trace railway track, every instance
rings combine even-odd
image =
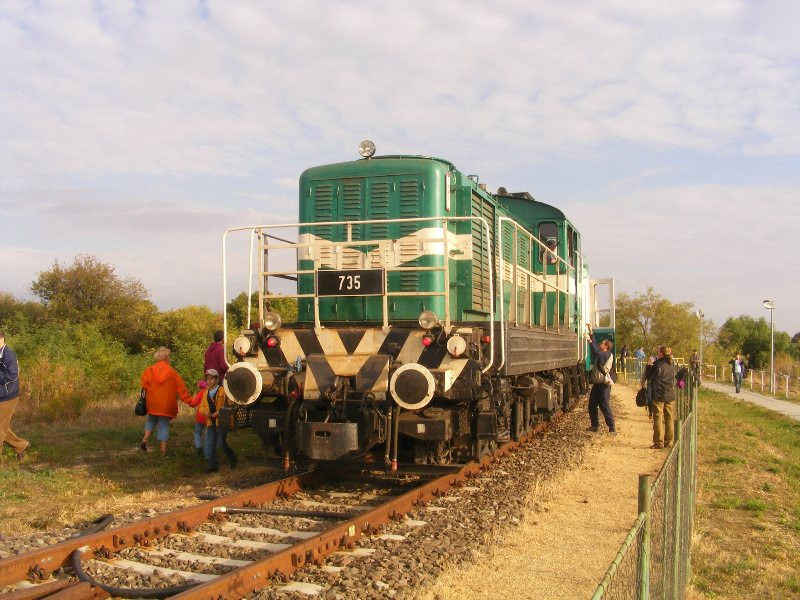
[[[126,588],[133,588],[134,597],[238,598],[269,586],[277,592],[317,593],[322,586],[304,582],[290,582],[291,574],[310,565],[320,565],[335,552],[346,558],[369,554],[367,548],[355,548],[360,537],[369,536],[382,541],[381,528],[415,527],[424,523],[402,518],[438,497],[448,496],[453,488],[476,489],[467,483],[492,461],[515,450],[526,439],[508,443],[481,461],[457,467],[414,467],[393,475],[350,468],[304,473],[180,510],[82,537],[0,561],[0,586],[23,585],[9,596],[16,600],[32,600],[40,598],[97,598],[121,595]],[[85,574],[85,582],[73,578],[51,580],[53,572],[74,566]],[[340,567],[325,565],[322,570],[333,575]],[[385,533],[388,542],[404,537],[395,533]]]
[[[320,562],[332,553],[351,550],[359,536],[379,534],[380,527],[466,481],[494,458],[511,451],[518,443],[509,443],[483,461],[456,468],[416,468],[394,475],[372,473],[366,477],[354,471],[332,470],[305,473],[184,509],[90,535],[0,561],[0,587],[29,582],[11,594],[17,600],[31,600],[69,593],[69,598],[95,598],[121,595],[122,589],[133,587],[132,597],[235,598],[270,585],[314,592],[313,587],[288,584],[289,575],[306,564]],[[87,581],[49,581],[51,574],[59,569],[73,566],[81,568]],[[153,586],[147,594],[141,585]]]

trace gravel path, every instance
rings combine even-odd
[[[587,448],[585,459],[577,468],[561,471],[558,475],[529,490],[524,501],[524,514],[518,527],[504,530],[494,547],[483,547],[477,561],[447,571],[433,584],[418,592],[417,597],[427,600],[463,600],[494,597],[558,600],[589,598],[611,562],[636,518],[638,473],[656,473],[666,456],[666,450],[650,450],[652,426],[645,410],[635,406],[633,389],[621,385],[614,388],[612,400],[619,433],[615,437],[597,433]],[[578,410],[581,425],[587,425],[585,412]]]
[[[414,598],[455,565],[468,565],[484,560],[489,549],[518,527],[528,509],[528,499],[531,492],[551,483],[583,462],[585,447],[594,445],[598,436],[584,431],[587,425],[586,403],[584,399],[552,429],[518,451],[500,460],[463,487],[409,514],[403,521],[389,524],[376,536],[360,539],[356,545],[362,552],[336,554],[322,566],[308,566],[295,573],[291,580],[320,586],[318,597],[329,599]],[[277,586],[249,595],[250,599],[302,598],[307,596]],[[385,534],[396,537],[381,540]],[[484,597],[497,597],[493,592]]]

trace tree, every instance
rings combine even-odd
[[[747,315],[742,315],[735,318],[728,318],[720,329],[719,336],[719,344],[731,354],[739,351],[746,357],[750,365],[755,368],[770,368],[771,335],[769,322],[763,317],[756,319]],[[774,334],[774,344],[776,359],[781,354],[796,358],[797,347],[791,343],[791,339],[788,333],[776,330]]]
[[[228,314],[228,329],[237,331],[248,326],[247,319],[247,292],[242,292],[227,303],[226,309]],[[297,321],[298,311],[297,298],[274,298],[269,300],[269,309],[278,313],[281,317],[284,323],[291,323]],[[251,312],[250,319],[253,323],[258,320],[258,293],[254,292],[251,297]]]
[[[116,275],[114,267],[100,262],[95,257],[87,255],[77,255],[70,266],[63,266],[57,259],[50,270],[39,273],[31,285],[31,291],[41,299],[47,319],[53,322],[84,323],[97,323],[102,331],[123,342],[134,350],[140,350],[151,342],[151,324],[159,311],[149,299],[148,291],[138,279],[132,277],[122,278]]]
[[[618,295],[616,299],[616,325],[618,345],[626,344],[632,347],[642,347],[651,353],[661,344],[672,348],[674,356],[688,357],[698,344],[699,328],[699,319],[694,313],[693,304],[687,302],[675,304],[655,293],[651,287],[645,293],[632,296],[625,294]],[[704,328],[713,325],[704,320]]]

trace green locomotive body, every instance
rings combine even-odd
[[[452,462],[483,454],[505,438],[521,436],[532,424],[567,408],[585,388],[586,345],[580,336],[583,324],[592,313],[594,288],[580,250],[580,233],[559,209],[534,200],[528,193],[487,192],[474,176],[465,175],[445,160],[416,156],[385,156],[310,168],[300,175],[298,241],[275,240],[264,227],[252,229],[259,239],[259,322],[236,340],[233,351],[237,358],[224,382],[232,399],[248,405],[254,430],[286,460],[339,460],[381,451],[388,465],[404,459],[419,462]],[[297,322],[285,325],[269,308],[271,299],[287,296],[298,298]],[[287,249],[297,253],[295,269],[271,270],[274,252]],[[270,290],[273,278],[296,278],[296,293],[278,294]]]

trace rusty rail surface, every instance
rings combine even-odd
[[[320,484],[330,478],[332,474],[321,471],[313,471],[282,479],[227,496],[116,528],[61,542],[56,545],[0,560],[0,587],[13,584],[37,572],[45,577],[62,566],[68,566],[71,554],[77,548],[88,547],[85,556],[101,558],[130,546],[149,545],[152,541],[175,532],[187,532],[209,519],[215,506],[241,506],[248,502],[267,503],[278,497],[291,495],[306,487]]]
[[[538,424],[519,440],[506,443],[491,454],[428,481],[366,512],[337,525],[318,535],[192,588],[173,597],[183,599],[200,599],[239,598],[251,592],[288,579],[290,574],[309,563],[319,564],[325,557],[337,551],[352,548],[356,539],[376,532],[378,528],[453,488],[459,486],[495,460],[515,450],[536,434],[551,426],[559,417],[550,422]],[[279,497],[290,496],[303,489],[320,485],[336,477],[342,471],[335,469],[314,471],[279,480],[251,489],[113,529],[89,535],[25,554],[0,560],[0,586],[10,585],[38,573],[43,579],[62,566],[68,566],[73,551],[82,547],[85,558],[107,558],[126,547],[151,544],[155,540],[175,532],[189,532],[198,525],[209,520],[217,506],[242,506],[248,503],[267,503]],[[104,597],[102,590],[81,585],[72,585],[63,590],[64,596],[77,599]],[[43,586],[20,590],[20,598],[42,598],[34,590]]]

